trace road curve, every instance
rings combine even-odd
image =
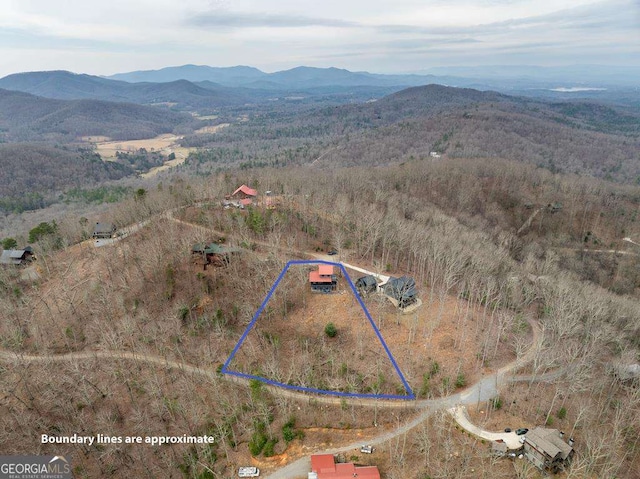
[[[350,404],[362,406],[385,408],[405,408],[421,410],[420,414],[398,428],[381,434],[367,443],[375,445],[385,442],[409,431],[423,422],[436,411],[451,408],[458,405],[467,405],[489,400],[497,395],[500,387],[506,382],[517,381],[519,377],[508,377],[509,373],[530,361],[542,345],[542,334],[536,322],[528,320],[533,332],[533,343],[524,355],[466,389],[453,395],[441,398],[410,401],[402,400],[345,398],[306,394],[301,392],[264,385],[272,394],[297,400],[309,401],[310,397],[319,403],[339,405],[346,401]],[[96,350],[50,355],[36,355],[0,350],[0,360],[8,363],[33,362],[56,362],[86,360],[103,360],[116,359],[137,361],[199,375],[213,379],[221,379],[243,384],[247,383],[247,379],[230,376],[222,376],[214,369],[209,369],[147,353],[127,351]],[[269,479],[288,479],[303,476],[310,470],[309,457],[304,457],[265,477]],[[350,451],[359,447],[358,442],[326,452],[335,453]]]
[[[528,320],[533,332],[533,340],[531,346],[524,355],[514,361],[462,391],[450,396],[434,399],[426,399],[410,401],[404,400],[354,398],[314,395],[268,385],[263,385],[271,394],[296,400],[308,401],[312,398],[318,403],[341,405],[346,401],[350,404],[364,407],[419,409],[420,414],[396,429],[384,432],[367,443],[377,445],[404,434],[419,425],[438,410],[449,409],[459,405],[468,405],[486,401],[496,396],[500,388],[507,382],[522,380],[543,380],[545,377],[511,377],[510,373],[531,361],[542,345],[543,339],[541,330],[535,321]],[[247,385],[247,379],[226,375],[222,376],[214,369],[209,369],[147,353],[128,351],[98,350],[49,355],[36,355],[0,350],[0,361],[12,363],[27,362],[56,362],[86,360],[113,360],[117,359],[143,362],[170,369],[174,369],[218,380],[225,380]],[[310,469],[310,457],[304,457],[267,476],[267,479],[288,479],[305,477]],[[221,233],[214,230],[177,219],[173,215],[173,210],[162,215],[173,221],[211,232]],[[360,447],[358,442],[343,447],[325,451],[330,454],[351,451]],[[346,267],[365,273],[374,274],[384,280],[389,278],[345,263],[341,263]],[[140,225],[148,224],[149,219]]]

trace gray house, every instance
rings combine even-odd
[[[116,231],[116,227],[111,223],[103,223],[97,222],[94,228],[92,238],[97,239],[112,238]]]
[[[378,284],[376,278],[372,275],[367,275],[357,279],[355,285],[358,291],[361,295],[377,291]]]
[[[35,260],[35,255],[34,257],[32,247],[28,246],[21,250],[4,250],[0,256],[0,264],[11,265],[22,265]]]
[[[407,276],[405,276],[398,278],[390,278],[387,283],[382,286],[385,294],[397,301],[399,308],[404,308],[416,302],[417,300],[417,294],[416,285],[414,279]]]
[[[566,467],[570,461],[574,453],[573,447],[564,441],[563,436],[564,434],[555,429],[550,429],[538,427],[526,434],[524,442],[524,452],[526,457],[537,467],[541,470],[554,473],[558,472]],[[569,443],[574,443],[571,439]]]

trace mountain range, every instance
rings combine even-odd
[[[84,74],[76,74],[65,71],[48,71],[13,74],[0,79],[0,88],[28,93],[42,97],[65,100],[87,99],[144,104],[179,103],[182,108],[212,108],[241,103],[247,101],[247,96],[237,91],[205,81],[202,86],[183,79],[162,83],[130,83]]]
[[[29,72],[13,74],[0,79],[0,88],[28,93],[49,98],[69,100],[86,99],[126,102],[148,105],[160,104],[181,110],[196,111],[209,114],[220,108],[272,103],[286,101],[348,103],[380,98],[408,87],[436,84],[482,90],[493,90],[514,95],[567,99],[585,98],[640,106],[640,96],[637,90],[629,87],[598,87],[599,83],[564,83],[559,79],[570,77],[566,70],[544,69],[547,80],[536,79],[534,67],[512,71],[487,68],[445,70],[459,72],[458,76],[444,75],[387,75],[348,71],[344,69],[301,67],[270,73],[248,66],[239,66],[226,68],[190,65],[155,70],[137,71],[104,77],[60,71]],[[617,69],[605,78],[619,77],[626,80],[634,70]]]
[[[270,73],[266,73],[256,68],[245,66],[230,67],[226,68],[192,65],[185,65],[177,67],[169,67],[157,70],[138,71],[113,75],[109,79],[131,82],[168,82],[182,79],[194,82],[209,81],[228,87],[242,87],[272,90],[306,89],[331,86],[372,86],[383,87],[396,86],[400,87],[413,86],[456,80],[445,76],[437,77],[430,75],[389,75],[373,74],[366,72],[352,72],[348,70],[336,68],[318,68],[302,66],[287,70]]]

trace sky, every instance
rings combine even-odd
[[[64,69],[76,72],[102,75],[188,64],[219,66],[248,65],[270,72],[302,65],[384,73],[424,72],[434,67],[492,65],[640,65],[640,0],[392,0],[270,0],[0,0],[0,77],[14,72]]]

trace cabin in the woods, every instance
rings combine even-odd
[[[257,197],[257,190],[251,188],[244,184],[235,190],[232,194],[225,197],[225,201],[223,203],[224,206],[234,206],[240,208],[244,208],[248,206],[252,205]]]
[[[221,266],[225,266],[229,263],[231,255],[242,251],[238,248],[228,247],[215,243],[203,244],[205,243],[194,244],[191,250],[194,263],[202,266],[205,271],[208,265]]]
[[[320,264],[317,270],[314,270],[309,273],[309,282],[312,292],[316,292],[329,293],[337,290],[337,277],[334,273],[334,268],[332,265]]]
[[[36,259],[33,253],[33,249],[29,246],[28,246],[21,250],[17,250],[13,249],[4,250],[0,256],[0,264],[7,265],[13,265],[18,266],[26,264]]]

